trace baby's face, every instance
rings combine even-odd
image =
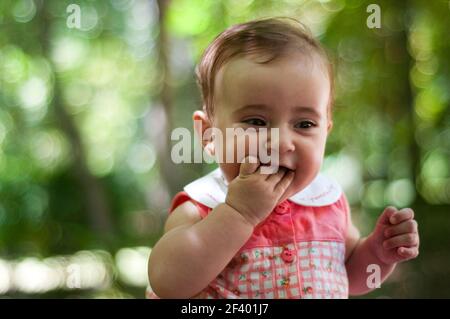
[[[279,166],[295,171],[295,178],[281,200],[282,201],[303,189],[311,182],[319,171],[324,156],[327,134],[332,125],[327,113],[327,107],[330,96],[330,84],[325,68],[312,58],[307,57],[297,54],[293,55],[264,64],[259,64],[247,57],[237,58],[225,64],[217,74],[215,82],[215,98],[213,126],[220,129],[225,136],[226,128],[253,128],[257,131],[261,128],[267,128],[269,133],[271,128],[279,128],[279,142],[269,141],[270,148],[279,152]],[[219,164],[227,180],[231,182],[239,173],[240,162],[244,158],[235,158],[235,163],[223,163]],[[233,147],[236,155],[236,143],[247,143],[238,139],[226,140],[227,147]],[[250,154],[248,145],[245,145],[245,156],[258,154]]]

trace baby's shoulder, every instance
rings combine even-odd
[[[171,230],[177,227],[182,226],[189,226],[194,224],[201,220],[201,215],[196,205],[192,201],[188,200],[179,205],[171,211],[169,216],[166,221],[164,229],[164,234]]]
[[[207,215],[211,209],[200,202],[196,201],[192,196],[185,191],[180,191],[182,192],[177,193],[172,200],[169,210],[169,216],[167,220],[164,228],[165,232],[176,227],[183,225],[191,225],[199,221]]]

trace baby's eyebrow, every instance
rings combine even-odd
[[[270,107],[264,104],[249,104],[241,107],[233,112],[233,115],[245,112],[246,111],[267,111],[271,108]]]
[[[316,117],[319,117],[320,119],[320,114],[315,108],[307,106],[298,106],[294,107],[294,113],[308,113]]]
[[[271,107],[265,104],[248,104],[238,109],[233,112],[233,115],[241,113],[247,111],[267,111],[271,109]],[[295,106],[293,109],[293,113],[307,113],[313,116],[320,118],[320,114],[315,108],[308,106]]]

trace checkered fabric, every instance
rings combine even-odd
[[[344,262],[345,256],[345,243],[318,241],[311,241],[287,245],[283,247],[266,247],[247,250],[234,257],[230,263],[224,270],[208,287],[199,297],[206,298],[264,298],[268,299],[277,298],[348,298],[348,284]],[[286,261],[281,257],[284,250],[293,251],[293,261]]]

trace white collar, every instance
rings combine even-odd
[[[312,206],[317,207],[330,205],[338,201],[342,194],[342,190],[339,184],[333,179],[321,173],[319,173],[311,183],[306,188],[290,197],[289,200],[297,204],[305,206]],[[225,202],[227,190],[227,184],[219,167],[217,169],[206,175],[192,182],[184,187],[184,191],[193,199],[210,208],[214,208],[219,204]]]

